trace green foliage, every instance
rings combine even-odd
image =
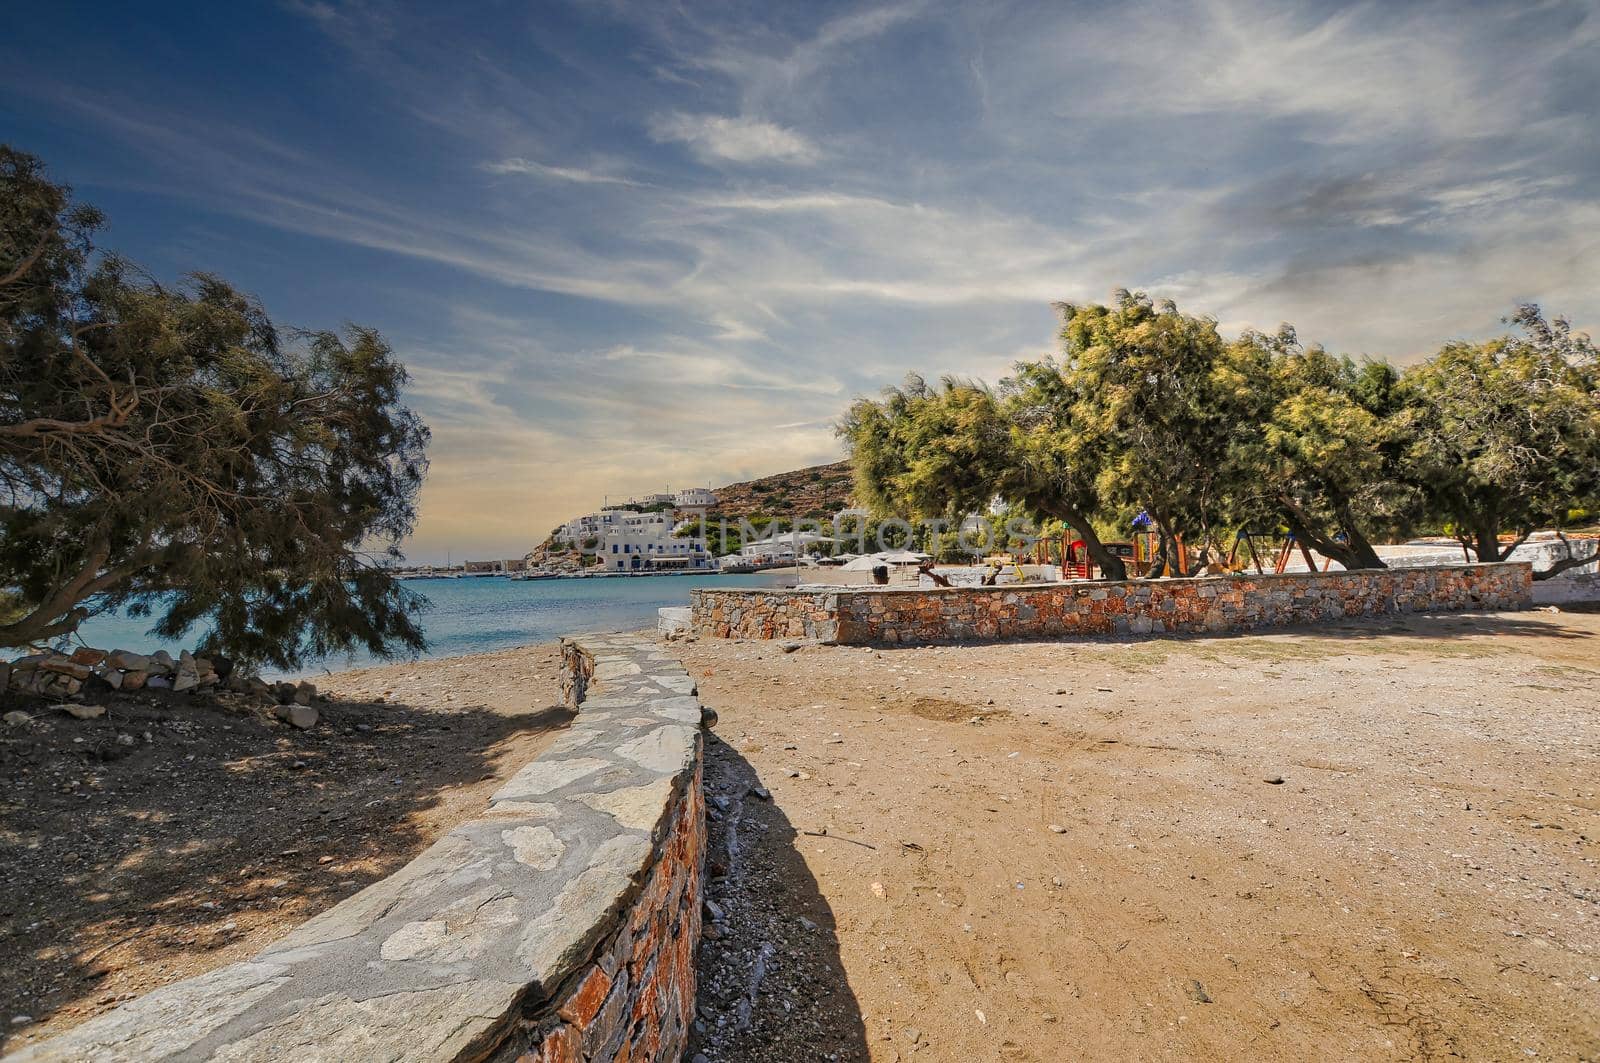
[[[88,614],[118,606],[140,616],[160,608],[154,630],[168,639],[201,625],[212,652],[291,668],[308,657],[363,648],[381,656],[423,647],[413,615],[420,603],[380,566],[412,527],[429,431],[401,402],[407,375],[381,337],[371,329],[283,334],[257,303],[211,275],[194,275],[180,288],[163,287],[116,257],[95,258],[90,240],[99,215],[70,201],[68,190],[47,180],[37,159],[0,147],[0,477],[0,581],[21,604],[21,615],[0,627],[0,643],[18,645],[71,632]]]
[[[1406,457],[1414,481],[1434,512],[1451,523],[1484,562],[1498,560],[1509,550],[1497,541],[1501,532],[1512,532],[1520,539],[1539,526],[1567,526],[1572,511],[1600,506],[1600,353],[1586,335],[1574,332],[1564,319],[1546,320],[1537,306],[1522,306],[1512,319],[1524,333],[1477,344],[1449,343],[1429,361],[1407,372],[1400,383],[1415,416]]]
[[[1499,532],[1562,524],[1600,506],[1600,358],[1591,342],[1560,319],[1547,323],[1536,307],[1523,307],[1514,318],[1526,335],[1478,344],[1454,344],[1403,376],[1387,363],[1337,357],[1318,347],[1303,347],[1287,324],[1274,334],[1251,332],[1225,343],[1211,318],[1187,316],[1140,293],[1121,291],[1112,306],[1062,304],[1061,356],[1022,363],[994,389],[950,377],[934,387],[915,375],[877,400],[855,402],[838,428],[851,447],[857,497],[877,514],[956,521],[1000,498],[1036,520],[1060,520],[1077,531],[1108,575],[1121,572],[1099,543],[1144,510],[1159,528],[1167,573],[1175,536],[1219,549],[1232,531],[1282,528],[1349,568],[1383,567],[1372,543],[1431,526],[1452,525],[1489,561],[1503,556]]]
[[[1101,509],[1145,509],[1160,532],[1164,556],[1176,570],[1171,552],[1174,535],[1185,527],[1210,537],[1225,508],[1223,466],[1229,429],[1226,413],[1214,399],[1212,379],[1224,347],[1213,319],[1180,314],[1170,301],[1157,305],[1143,293],[1118,291],[1114,307],[1061,304],[1063,360],[1061,369],[1074,399],[1064,418],[1074,436],[1096,472],[1094,491]]]
[[[1214,375],[1212,397],[1227,426],[1227,465],[1222,469],[1230,497],[1228,524],[1255,529],[1284,524],[1300,539],[1350,568],[1382,567],[1371,545],[1376,538],[1403,534],[1419,516],[1420,498],[1402,474],[1410,415],[1399,395],[1395,370],[1385,363],[1334,357],[1320,347],[1302,347],[1289,325],[1273,335],[1249,332],[1227,347]]]
[[[902,387],[886,390],[882,401],[862,400],[854,404],[838,428],[851,445],[856,497],[878,515],[944,519],[956,524],[969,513],[981,512],[997,497],[1014,504],[1036,520],[1061,519],[1080,531],[1106,571],[1122,575],[1122,562],[1102,549],[1088,515],[1093,510],[1093,466],[1080,459],[1089,453],[1066,419],[1072,401],[1068,378],[1048,362],[1018,365],[1018,375],[993,391],[971,383],[948,378],[935,388],[913,375]]]

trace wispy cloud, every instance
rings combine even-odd
[[[576,167],[555,166],[521,158],[509,158],[482,164],[482,169],[490,173],[504,175],[519,175],[580,184],[608,184],[628,186],[638,186],[639,182],[617,175]]]
[[[0,86],[29,100],[29,120],[61,127],[64,158],[86,158],[90,183],[160,213],[158,246],[205,247],[208,264],[259,292],[290,321],[340,320],[352,300],[394,340],[416,373],[415,399],[437,431],[418,549],[520,546],[603,491],[736,479],[838,455],[830,424],[848,399],[916,370],[995,376],[1054,345],[1051,299],[1103,299],[1115,285],[1143,286],[1236,329],[1294,321],[1303,336],[1344,350],[1410,358],[1451,336],[1489,334],[1516,300],[1540,300],[1592,329],[1600,325],[1600,160],[1597,156],[1600,10],[1587,0],[1322,4],[1307,0],[1133,0],[1128,4],[858,2],[813,6],[593,3],[468,11],[396,0],[287,0],[286,38],[304,46],[306,77],[260,97],[217,99],[203,76],[174,74],[134,50],[104,64],[50,52],[45,39],[0,45]],[[61,4],[56,39],[95,30]],[[254,251],[275,243],[284,266],[275,274]],[[219,54],[217,41],[195,39],[194,55]],[[216,32],[173,20],[165,32]]]
[[[650,125],[652,135],[658,142],[682,142],[703,161],[714,162],[723,161],[744,164],[762,162],[809,164],[816,162],[821,154],[817,146],[801,134],[771,122],[756,118],[678,112],[657,116]]]

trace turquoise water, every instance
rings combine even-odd
[[[654,627],[659,607],[688,605],[691,588],[793,586],[793,570],[774,571],[736,575],[670,576],[516,581],[495,577],[407,581],[406,586],[430,600],[421,620],[430,645],[423,657],[447,657],[497,650],[547,641],[575,632],[624,630]],[[146,634],[152,620],[109,615],[85,621],[79,633],[85,644],[105,649],[125,648],[150,652],[163,647]],[[309,664],[298,674],[311,675],[374,663],[365,653],[349,658],[342,657]],[[175,652],[199,640],[198,629],[180,646],[165,647]]]

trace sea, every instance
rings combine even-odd
[[[660,607],[689,605],[689,592],[696,588],[782,587],[795,585],[795,570],[782,569],[747,574],[580,578],[518,581],[500,577],[410,580],[404,586],[428,599],[420,618],[429,645],[421,658],[461,656],[545,642],[573,633],[654,628]],[[199,642],[204,632],[198,628],[177,645],[164,645],[147,633],[153,618],[131,618],[117,613],[90,618],[78,630],[81,643],[103,649],[123,648],[147,653],[164,647],[174,654]],[[262,671],[267,677],[307,677],[380,663],[365,652],[310,662],[294,673]]]

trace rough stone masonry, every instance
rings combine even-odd
[[[1096,581],[904,590],[887,588],[696,590],[691,595],[692,627],[696,633],[725,638],[803,638],[843,644],[922,644],[978,640],[1183,633],[1218,633],[1414,612],[1523,609],[1531,605],[1532,567],[1523,561],[1491,564],[1156,580]]]
[[[564,693],[580,710],[569,730],[496,792],[483,816],[455,828],[402,869],[310,920],[250,960],[165,986],[13,1057],[19,1062],[148,1060],[445,1061],[676,1060],[686,1042],[695,996],[694,958],[700,930],[705,819],[702,789],[702,713],[693,682],[652,640],[626,636],[586,636],[563,642]]]

